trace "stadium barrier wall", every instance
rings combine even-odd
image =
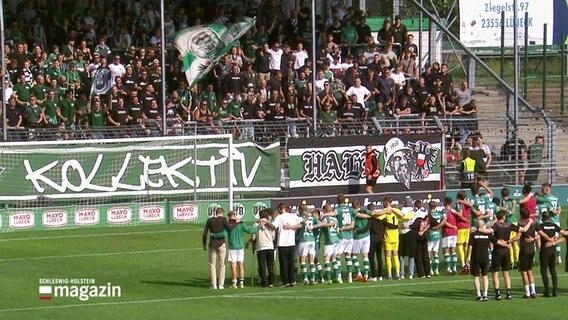
[[[444,140],[442,133],[432,134],[413,134],[390,136],[370,136],[348,137],[306,138],[290,139],[288,147],[289,185],[289,195],[294,196],[308,196],[334,193],[357,194],[366,183],[363,175],[366,155],[365,144],[370,143],[378,154],[379,166],[381,173],[377,181],[376,192],[388,192],[418,190],[437,190],[441,188],[441,164],[443,156]]]

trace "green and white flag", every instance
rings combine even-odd
[[[254,24],[254,19],[246,18],[245,20],[227,27],[218,24],[200,25],[185,29],[179,32],[174,39],[174,44],[181,54],[183,62],[183,69],[190,87],[211,71],[225,53],[227,53],[240,37],[244,35]]]

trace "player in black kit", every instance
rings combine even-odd
[[[542,240],[541,242],[540,257],[541,274],[544,288],[544,297],[557,297],[558,283],[556,269],[556,256],[555,241],[558,234],[566,235],[568,233],[550,221],[550,212],[542,212],[542,219],[543,223],[538,227],[538,232]],[[548,275],[548,271],[550,271],[552,282],[552,293],[550,290]]]
[[[493,282],[495,290],[495,300],[502,300],[499,279],[499,271],[503,271],[503,276],[506,288],[506,299],[512,299],[511,286],[511,281],[509,273],[511,266],[510,251],[508,245],[507,247],[496,244],[492,252],[492,262]],[[510,244],[511,243],[510,238],[511,231],[514,231],[518,233],[523,233],[527,231],[531,224],[530,219],[527,225],[520,227],[517,225],[504,221],[508,211],[500,210],[496,213],[497,222],[492,227],[496,240],[503,240]]]
[[[492,234],[488,234],[482,230],[486,228],[482,219],[477,219],[477,230],[470,234],[467,258],[467,263],[470,267],[471,273],[474,277],[474,285],[477,295],[477,301],[489,301],[487,296],[489,281],[487,276],[489,267],[488,251],[490,243],[508,248],[510,244],[504,240],[499,240]],[[480,274],[483,278],[483,294],[481,293],[480,286]]]

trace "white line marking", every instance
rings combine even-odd
[[[56,259],[71,258],[79,258],[88,257],[105,256],[122,255],[139,254],[162,253],[170,252],[193,251],[202,250],[202,248],[180,248],[176,249],[162,249],[150,250],[134,251],[112,252],[99,253],[85,254],[65,255],[55,256],[42,256],[38,257],[18,258],[4,259],[0,259],[0,263],[5,262],[27,261],[42,260]]]
[[[260,292],[237,295],[233,294],[221,295],[210,295],[198,297],[188,297],[161,299],[127,301],[81,304],[73,304],[54,306],[32,307],[4,309],[0,309],[0,313],[11,312],[49,310],[55,309],[78,308],[102,306],[117,305],[144,304],[152,303],[173,302],[199,300],[207,299],[253,297],[257,295],[263,295],[270,296],[270,290],[263,290]],[[352,290],[373,288],[380,287],[390,287],[407,286],[426,285],[450,283],[456,283],[471,282],[471,276],[467,279],[459,280],[435,281],[429,281],[420,283],[404,281],[399,283],[379,283],[374,285],[356,286],[344,286],[328,287],[320,289],[294,290],[285,289],[278,291],[274,291],[280,294],[285,293],[322,291],[337,290]],[[520,279],[520,277],[510,277],[513,279]],[[394,297],[401,298],[400,296],[396,296]],[[318,297],[319,299],[323,297]]]
[[[203,230],[199,228],[190,228],[192,229],[176,230],[147,231],[124,232],[118,233],[111,233],[89,234],[68,235],[58,236],[34,237],[20,238],[4,239],[0,239],[0,242],[25,241],[46,240],[53,240],[66,239],[79,238],[100,237],[121,236],[125,236],[147,234],[174,233],[202,231]]]
[[[332,296],[326,297],[318,296],[316,300],[378,300],[383,299],[388,300],[393,299],[398,300],[413,299],[411,300],[418,299],[428,299],[428,297],[418,296],[410,296],[406,297],[396,295],[398,296],[365,296],[361,297],[347,296]],[[279,296],[269,295],[270,299],[298,299],[303,300],[314,299],[314,296]],[[239,299],[250,298],[259,299],[255,296],[239,295],[234,295],[227,298],[234,298]]]

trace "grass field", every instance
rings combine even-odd
[[[208,281],[207,254],[201,247],[201,226],[189,225],[157,225],[136,227],[29,232],[2,234],[0,238],[0,319],[245,319],[361,319],[379,316],[388,319],[487,319],[530,318],[564,319],[568,300],[568,278],[563,265],[559,266],[560,297],[556,298],[521,299],[523,291],[518,272],[512,271],[514,299],[510,301],[475,302],[471,276],[441,276],[428,279],[325,285],[264,289],[256,285],[252,286],[248,276],[245,289],[210,290]],[[76,298],[55,298],[49,301],[39,300],[38,287],[41,278],[93,278],[99,286],[108,282],[122,287],[122,298],[93,298],[87,301],[80,301]],[[256,269],[249,249],[245,262],[248,275],[256,274]],[[536,268],[537,289],[542,291],[540,277]]]

